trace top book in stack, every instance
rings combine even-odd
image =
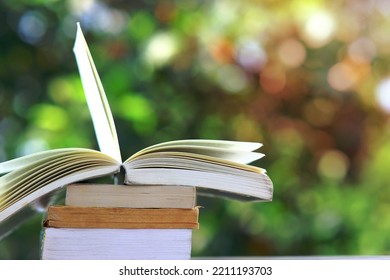
[[[123,185],[101,184],[84,184],[72,184],[66,187],[65,205],[80,207],[114,207],[137,208],[169,208],[190,209],[196,207],[196,187],[182,186],[140,185],[131,185],[131,187],[124,187]]]
[[[197,188],[197,193],[217,193],[242,199],[270,201],[273,195],[273,186],[264,169],[248,165],[264,155],[254,151],[261,147],[261,143],[214,140],[178,140],[157,144],[139,151],[122,163],[121,155],[116,131],[110,108],[102,85],[80,26],[78,24],[74,50],[88,106],[90,111],[95,130],[100,151],[82,148],[72,148],[56,149],[37,153],[0,163],[0,174],[4,174],[0,179],[0,223],[7,220],[12,216],[27,206],[64,186],[87,179],[119,173],[122,167],[126,171],[124,184],[193,186]]]

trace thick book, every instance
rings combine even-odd
[[[96,184],[85,184],[76,183],[66,187],[65,205],[71,206],[92,207],[116,207],[139,208],[194,208],[196,205],[196,188],[189,186],[149,185],[130,185]]]
[[[88,207],[66,206],[49,206],[47,214],[47,218],[44,224],[45,227],[68,228],[106,228],[119,229],[119,228],[132,229],[199,229],[198,219],[199,213],[198,207],[190,209],[163,208],[159,209],[147,209],[115,207]]]
[[[41,256],[42,260],[188,260],[191,256],[192,229],[126,229],[74,228],[43,228],[43,234]]]
[[[95,130],[100,151],[82,148],[68,148],[45,151],[0,163],[0,174],[4,174],[0,179],[0,223],[6,220],[27,206],[53,193],[61,187],[88,179],[120,173],[123,168],[126,172],[123,184],[162,185],[192,186],[196,187],[203,193],[218,193],[237,198],[262,201],[271,201],[273,196],[273,185],[265,170],[248,164],[260,158],[264,155],[255,151],[261,147],[261,143],[195,139],[171,141],[154,145],[146,148],[136,153],[123,162],[112,115],[104,90],[88,47],[79,25],[78,25],[74,49],[75,55],[88,105]]]
[[[101,184],[87,184],[73,184],[66,187],[65,206],[49,206],[44,224],[42,239],[41,258],[45,260],[89,260],[93,259],[106,260],[127,259],[125,260],[182,259],[186,260],[191,257],[192,230],[199,227],[198,221],[199,213],[198,207],[195,207],[196,199],[196,191],[194,187],[174,186],[128,186]]]

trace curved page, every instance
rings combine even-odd
[[[8,218],[29,204],[49,193],[65,185],[91,178],[103,176],[117,172],[120,167],[120,163],[104,154],[93,150],[83,149],[60,149],[61,152],[53,155],[53,152],[47,152],[48,156],[45,157],[41,155],[38,159],[1,177],[0,178],[0,223]]]
[[[116,130],[112,115],[104,90],[94,63],[79,24],[78,23],[76,38],[74,48],[74,52],[77,62],[84,90],[98,142],[101,152],[105,153],[116,159],[118,162],[122,162]]]
[[[148,147],[138,152],[129,158],[126,162],[129,162],[141,156],[148,154],[153,154],[159,152],[171,152],[188,153],[196,155],[204,155],[212,157],[231,161],[232,163],[248,164],[263,157],[265,154],[254,152],[253,151],[261,147],[263,144],[252,142],[226,141],[221,140],[179,140],[175,141],[170,141]]]

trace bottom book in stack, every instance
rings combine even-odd
[[[127,186],[105,185],[73,185],[67,187],[67,194],[65,206],[53,206],[49,207],[43,231],[42,248],[42,259],[98,259],[102,260],[129,259],[145,260],[150,259],[189,259],[191,255],[192,229],[198,228],[198,210],[196,206],[196,193],[194,188],[171,186]]]
[[[108,229],[44,228],[44,242],[43,246],[42,259],[51,260],[61,259],[68,260],[79,260],[83,259],[92,260],[149,260],[153,259],[160,260],[182,260],[190,259],[191,255],[191,240],[192,233],[190,229]]]

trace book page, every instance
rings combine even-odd
[[[117,172],[121,164],[107,155],[93,150],[74,148],[67,149],[62,149],[44,158],[38,157],[34,160],[30,159],[30,163],[23,166],[1,177],[0,178],[0,222],[1,222],[36,200],[53,191],[65,185],[90,178],[99,177]]]
[[[91,55],[89,49],[82,32],[80,25],[78,23],[76,38],[74,47],[74,51],[80,74],[88,105],[92,119],[99,146],[101,151],[117,160],[118,162],[122,162],[121,158],[120,149],[117,137],[116,129],[110,108],[101,82]]]
[[[43,230],[42,255],[42,260],[99,260],[109,260],[107,261],[117,260],[121,261],[126,260],[159,260],[189,260],[191,257],[192,229],[139,229],[135,230],[131,229],[93,228],[55,228],[45,227]]]
[[[24,167],[43,159],[47,158],[51,156],[54,156],[62,154],[68,150],[67,148],[63,149],[57,149],[45,151],[40,152],[29,155],[24,156],[0,163],[0,174],[5,174]]]
[[[55,205],[49,207],[48,212],[47,219],[43,225],[47,227],[74,228],[102,228],[153,229],[175,229],[186,228],[195,229],[199,228],[198,218],[199,216],[199,207],[187,209],[169,208],[141,208],[113,207],[84,207]]]
[[[253,151],[261,147],[262,143],[250,142],[231,141],[217,140],[179,140],[175,141],[171,141],[151,146],[140,151],[129,158],[126,162],[129,162],[138,157],[147,154],[159,152],[174,152],[189,153],[209,156],[226,160],[242,164],[248,164],[263,157],[264,154]]]
[[[170,208],[174,205],[175,208],[194,208],[196,205],[196,191],[195,187],[182,186],[134,185],[130,186],[124,185],[76,183],[66,186],[66,192],[65,205],[71,206],[88,207],[115,207],[138,208]]]
[[[242,200],[254,200],[271,201],[273,197],[273,184],[267,175],[263,173],[247,172],[240,174],[233,173],[229,174],[217,172],[212,172],[199,170],[168,168],[141,168],[139,169],[128,169],[125,183],[130,185],[135,184],[147,184],[169,185],[196,186],[197,190],[202,190],[202,194],[212,194],[219,193],[220,195]]]
[[[248,171],[258,173],[266,173],[265,169],[250,165],[244,164],[220,157],[215,157],[203,154],[198,154],[183,152],[178,152],[171,151],[167,152],[157,152],[141,155],[128,161],[123,164],[124,168],[131,170],[131,169],[154,168],[171,168],[176,169],[201,170],[211,172],[226,173],[230,174],[233,173],[237,174],[243,171]]]
[[[194,145],[202,147],[214,147],[219,148],[239,150],[246,151],[253,151],[261,147],[262,143],[254,142],[233,141],[223,140],[201,139],[186,139],[184,140],[178,140],[161,143],[151,146],[145,149],[153,149],[161,147],[170,146],[194,146]]]

